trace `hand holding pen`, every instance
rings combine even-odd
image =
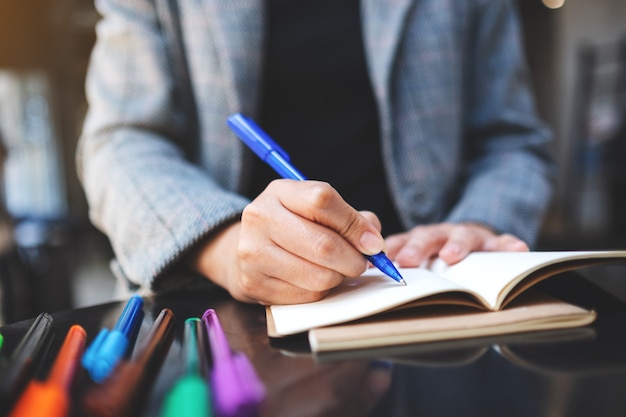
[[[372,250],[371,245],[379,232],[370,228],[364,218],[359,224],[360,217],[358,213],[344,202],[337,194],[329,191],[328,195],[315,195],[298,202],[294,197],[288,205],[289,195],[285,194],[280,202],[288,209],[299,215],[306,215],[306,207],[316,209],[308,220],[312,221],[337,233],[356,248],[363,250],[366,258],[380,270],[394,280],[406,286],[406,283],[393,264],[381,250]],[[228,125],[255,154],[274,169],[282,178],[303,181],[307,178],[292,165],[286,152],[275,142],[252,120],[238,113],[228,118]],[[327,199],[335,194],[335,201]],[[382,243],[382,236],[378,236],[380,239],[378,245]],[[360,236],[354,236],[353,233],[360,233]]]

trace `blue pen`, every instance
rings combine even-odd
[[[82,365],[88,372],[90,376],[95,382],[99,383],[103,382],[126,353],[130,342],[137,327],[143,317],[142,313],[143,301],[141,297],[137,295],[133,295],[127,303],[114,328],[110,331],[104,327],[100,332],[86,351],[82,358]]]
[[[228,118],[227,124],[246,145],[258,156],[266,163],[272,167],[282,178],[298,180],[306,180],[307,178],[294,167],[291,165],[288,154],[267,135],[254,121],[239,113],[235,113]],[[364,255],[368,260],[381,271],[399,283],[405,285],[407,284],[393,264],[383,252],[373,255]]]

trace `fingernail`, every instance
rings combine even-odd
[[[384,242],[381,237],[371,232],[367,231],[362,234],[360,239],[360,243],[362,248],[366,255],[371,255],[376,254],[380,252],[384,249]]]

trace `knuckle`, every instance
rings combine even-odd
[[[263,213],[259,206],[253,203],[250,203],[244,207],[241,217],[242,222],[253,222],[259,220],[263,218]]]
[[[316,273],[315,275],[315,279],[308,282],[308,290],[319,293],[323,293],[328,291],[333,288],[340,283],[343,277],[339,274],[335,272],[330,270],[325,270],[327,271]]]
[[[336,254],[337,248],[332,239],[328,235],[321,234],[314,239],[311,243],[313,252],[316,259],[324,259],[322,260],[332,259],[335,254]]]
[[[240,262],[245,263],[252,260],[257,259],[261,256],[261,248],[253,242],[255,241],[251,239],[241,239],[238,244],[236,249],[238,258]]]
[[[334,198],[336,193],[334,189],[328,183],[324,182],[313,182],[310,187],[309,194],[308,193],[309,204],[315,208],[319,209],[323,209],[327,207],[332,199]]]
[[[255,289],[258,287],[255,280],[251,276],[246,274],[242,274],[239,279],[239,288],[241,293],[249,297],[253,297]]]

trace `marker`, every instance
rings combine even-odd
[[[235,113],[228,118],[227,124],[246,145],[258,156],[275,170],[282,178],[298,180],[306,180],[307,178],[301,173],[290,163],[290,159],[287,153],[266,134],[254,121],[239,113]],[[399,283],[405,285],[407,284],[393,264],[383,252],[373,255],[364,255],[369,261],[381,271]]]
[[[214,400],[217,414],[223,417],[232,417],[253,416],[257,415],[258,409],[265,396],[265,389],[248,358],[242,353],[232,353],[216,312],[212,309],[207,309],[202,316],[203,321],[207,331],[212,357],[211,386],[213,390]]]
[[[84,350],[86,339],[86,332],[81,326],[73,325],[69,330],[48,377],[45,381],[33,380],[29,383],[8,417],[30,417],[34,416],[57,417],[64,417],[69,414],[70,406],[70,389],[80,364],[80,358]]]
[[[160,312],[151,327],[148,333],[141,341],[140,345],[136,348],[130,361],[122,360],[103,384],[93,386],[85,395],[83,399],[83,409],[88,416],[97,417],[127,417],[140,415],[143,406],[173,341],[175,328],[174,323],[175,317],[173,312],[167,308],[163,308]]]
[[[0,372],[0,415],[4,415],[9,410],[33,376],[44,358],[53,336],[51,331],[53,322],[52,316],[47,313],[41,313],[34,321],[18,345],[12,353],[6,366]]]
[[[3,343],[3,337],[1,333],[0,335],[0,350],[1,350]]]
[[[137,295],[133,295],[128,301],[113,330],[103,328],[86,351],[82,359],[82,364],[87,370],[91,378],[98,383],[102,383],[126,353],[128,349],[134,333],[137,329],[143,317],[143,301],[141,297]]]
[[[185,368],[185,374],[175,382],[165,399],[161,415],[163,417],[211,417],[212,413],[209,388],[206,373],[207,366],[205,355],[207,351],[204,342],[205,337],[201,320],[197,318],[189,318],[185,321],[183,345]]]

